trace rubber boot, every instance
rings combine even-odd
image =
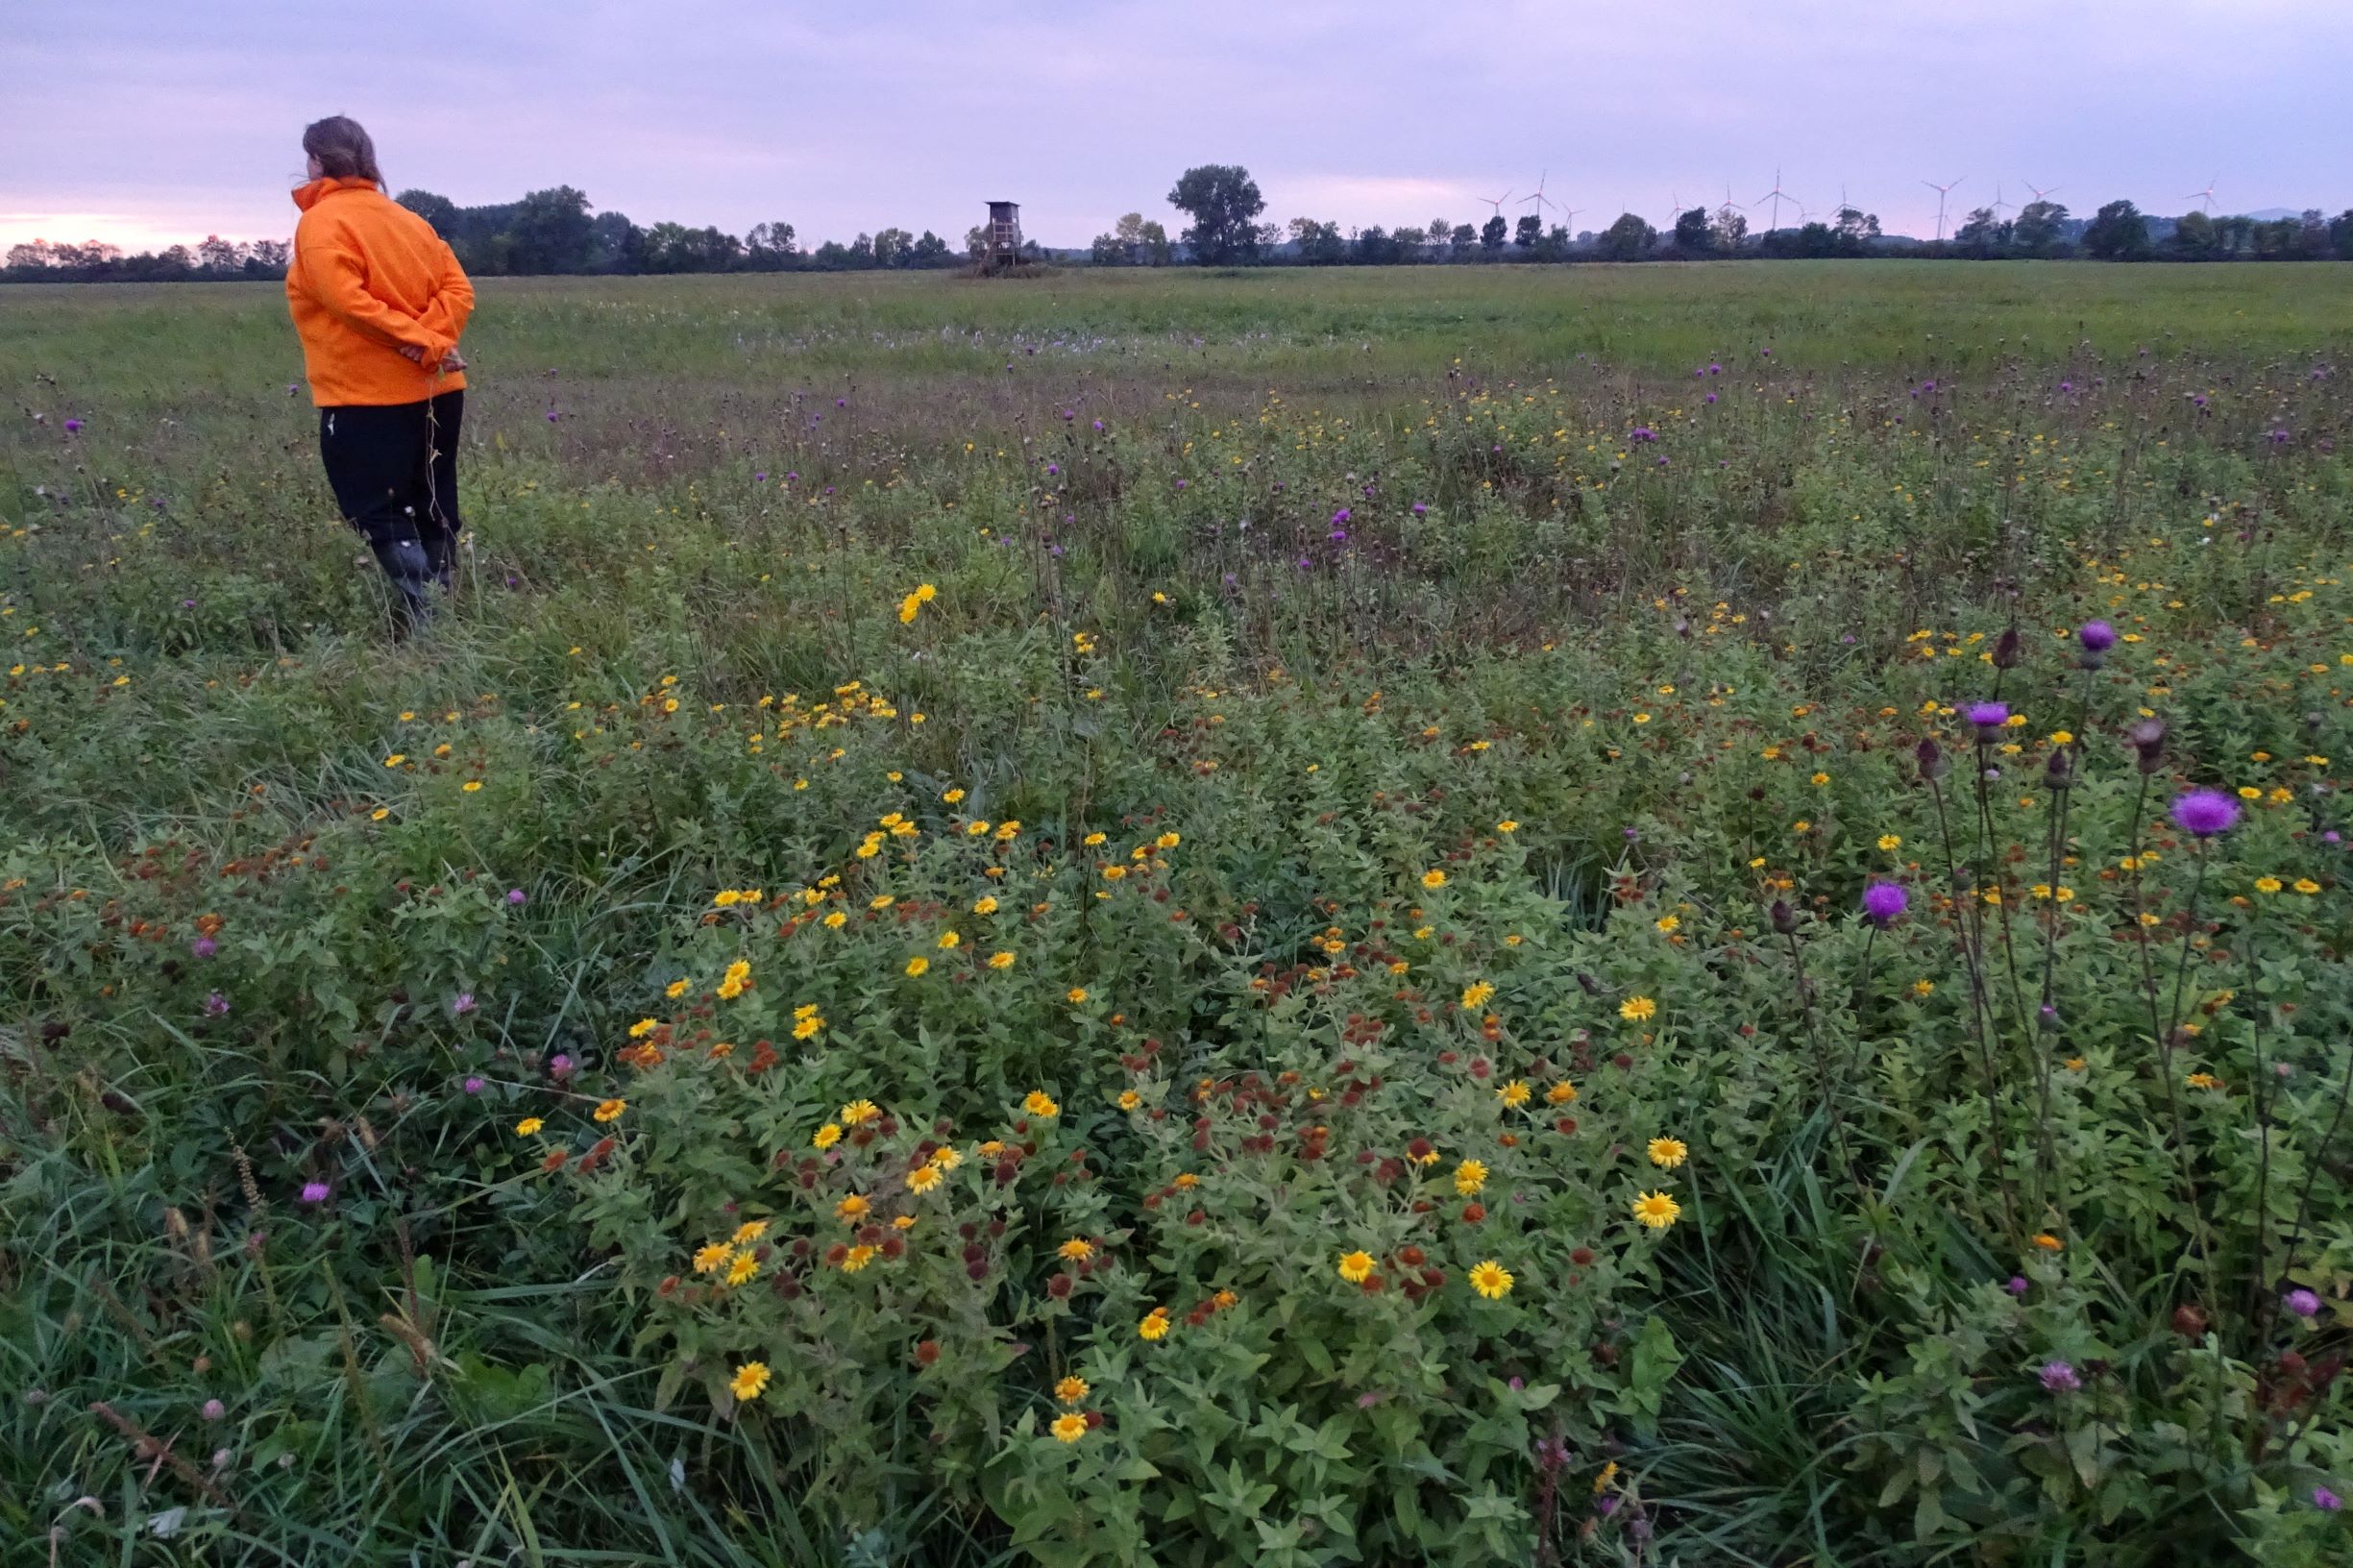
[[[429,592],[433,577],[432,560],[424,545],[415,538],[378,541],[372,549],[392,589],[395,637],[404,637],[429,624],[434,613]]]

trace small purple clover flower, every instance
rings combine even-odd
[[[1416,517],[1426,516],[1428,509],[1427,504],[1417,501],[1410,507],[1411,514]]]
[[[331,1195],[331,1189],[327,1182],[311,1181],[303,1187],[299,1200],[304,1204],[316,1205],[325,1203]]]
[[[2316,1485],[2312,1491],[2311,1496],[2314,1506],[2323,1511],[2334,1512],[2342,1508],[2342,1502],[2339,1495],[2325,1485]]]
[[[464,1092],[470,1096],[480,1094],[486,1087],[485,1080],[478,1075],[470,1075],[463,1081],[462,1088]]]
[[[1908,897],[1902,886],[1890,882],[1874,882],[1865,889],[1862,899],[1865,915],[1875,924],[1883,927],[1904,913],[1908,905]]]
[[[62,423],[62,429],[69,434],[78,433],[84,427],[84,422],[77,418],[67,418]]]
[[[191,943],[191,952],[197,959],[208,959],[214,956],[218,950],[217,941],[209,936],[200,936]]]
[[[205,1421],[217,1422],[225,1418],[226,1408],[222,1401],[217,1398],[207,1399],[200,1411]]]
[[[215,991],[208,994],[204,1005],[204,1012],[208,1017],[218,1017],[227,1016],[231,1010],[229,1001],[222,992]]]
[[[509,889],[505,896],[505,902],[511,907],[520,907],[527,903],[527,895],[524,889],[519,888]]]
[[[2309,1319],[2316,1317],[2321,1310],[2322,1302],[2316,1293],[2307,1288],[2300,1287],[2288,1292],[2283,1299],[2283,1303],[2290,1311],[2302,1318]]]
[[[2045,1389],[2052,1393],[2066,1393],[2079,1391],[2082,1385],[2080,1378],[2075,1368],[2064,1360],[2046,1362],[2039,1370],[2039,1378]]]
[[[453,1016],[462,1017],[472,1013],[477,1010],[477,1001],[472,992],[462,992],[453,996],[451,1006]]]
[[[548,1067],[551,1077],[560,1082],[569,1079],[576,1070],[576,1064],[568,1054],[558,1053],[549,1060]]]
[[[2010,718],[2010,710],[2006,704],[1994,701],[1985,701],[1969,704],[1963,709],[1963,716],[1975,729],[1978,740],[1982,742],[1996,739]]]
[[[2014,1297],[2022,1297],[2030,1288],[2030,1283],[2022,1275],[2013,1275],[2004,1285],[2003,1288]]]
[[[2186,793],[2174,802],[2169,815],[2179,827],[2200,839],[2212,838],[2229,830],[2240,815],[2240,806],[2228,796],[2217,791],[2199,790]]]

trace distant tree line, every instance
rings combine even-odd
[[[1479,225],[1446,219],[1351,230],[1311,217],[1262,223],[1265,202],[1246,168],[1213,164],[1187,169],[1167,195],[1169,204],[1192,220],[1173,238],[1162,223],[1132,211],[1072,257],[1099,266],[1371,265],[1876,257],[1981,259],[2087,257],[2118,261],[2353,260],[2353,208],[2328,219],[2317,208],[2276,221],[2193,211],[2170,219],[2144,214],[2129,201],[2108,202],[2091,220],[2075,219],[2062,204],[2039,199],[2007,217],[1990,206],[1970,211],[1948,240],[1884,235],[1877,215],[1845,205],[1827,218],[1755,233],[1737,207],[1682,209],[1664,230],[1629,211],[1602,229],[1575,232],[1530,212],[1508,221],[1500,210]],[[597,212],[583,191],[560,185],[510,203],[466,208],[429,190],[406,189],[396,200],[428,220],[473,275],[601,275],[944,268],[980,258],[987,246],[977,224],[957,248],[934,233],[894,227],[803,249],[791,222],[755,223],[744,235],[664,221],[644,229],[617,211]],[[289,248],[282,240],[234,244],[211,235],[200,244],[129,256],[110,244],[21,243],[8,251],[0,281],[163,282],[282,277]]]

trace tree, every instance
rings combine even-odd
[[[1336,265],[1347,258],[1347,247],[1336,223],[1298,216],[1288,224],[1288,238],[1295,245],[1298,260],[1309,265]]]
[[[1203,265],[1232,265],[1255,261],[1260,248],[1256,222],[1265,206],[1258,186],[1241,165],[1210,165],[1189,168],[1181,176],[1167,197],[1170,205],[1189,214],[1194,221],[1183,233],[1196,262]]]
[[[1403,259],[1404,247],[1384,227],[1368,226],[1357,234],[1353,247],[1353,258],[1357,263],[1366,265],[1393,265]]]
[[[872,249],[874,263],[879,267],[892,267],[903,265],[905,254],[913,242],[913,235],[903,228],[890,227],[882,230],[873,236]]]
[[[513,243],[509,258],[511,269],[519,273],[550,274],[582,272],[589,266],[591,233],[590,204],[584,193],[568,185],[527,193],[516,207],[512,223],[506,230]]]
[[[907,249],[903,264],[910,267],[932,268],[946,265],[952,260],[952,254],[946,242],[933,232],[926,230]]]
[[[2214,220],[2203,211],[2193,211],[2182,215],[2165,248],[2171,254],[2188,260],[2203,260],[2215,258],[2223,240]]]
[[[2004,254],[2008,248],[2008,225],[2000,222],[1992,208],[1979,208],[1969,212],[1965,221],[1953,234],[1953,244],[1961,253],[1979,259],[1986,259]]]
[[[1849,257],[1866,255],[1873,243],[1882,237],[1879,218],[1850,206],[1842,206],[1835,215],[1832,233],[1836,254]]]
[[[1711,225],[1711,240],[1713,248],[1722,254],[1736,256],[1746,241],[1748,231],[1748,221],[1745,215],[1728,204],[1715,213]]]
[[[1169,265],[1173,259],[1173,248],[1164,225],[1157,220],[1145,220],[1140,224],[1140,236],[1142,257],[1146,264],[1157,267]]]
[[[2327,223],[2327,232],[2330,247],[2340,259],[2353,260],[2353,208],[2348,208]]]
[[[1673,241],[1676,250],[1685,255],[1703,256],[1713,249],[1713,237],[1705,209],[1696,207],[1678,214],[1674,225]]]
[[[1451,255],[1458,259],[1467,258],[1479,242],[1479,233],[1472,225],[1465,223],[1454,227],[1449,237]]]
[[[1498,213],[1490,218],[1481,229],[1479,240],[1482,251],[1491,257],[1500,254],[1506,243],[1507,233],[1507,224]]]
[[[1524,254],[1532,253],[1540,246],[1542,238],[1542,224],[1540,215],[1532,213],[1523,215],[1515,224],[1512,244]]]
[[[458,232],[460,209],[448,198],[417,187],[400,192],[396,200],[398,204],[425,218],[445,242],[452,240]]]
[[[1653,249],[1657,237],[1655,230],[1636,213],[1624,213],[1600,234],[1598,242],[1603,255],[1609,260],[1630,261],[1641,259]]]
[[[2137,260],[2145,258],[2151,250],[2145,218],[2130,201],[2120,200],[2102,205],[2081,237],[2085,251],[2094,257],[2108,260]]]
[[[202,267],[208,272],[228,273],[241,269],[244,257],[241,248],[215,235],[208,235],[195,249]]]
[[[2061,254],[2065,247],[2065,233],[2070,211],[2063,204],[2043,200],[2028,204],[2020,213],[2012,228],[2012,239],[2017,252],[2027,257],[2046,257]]]

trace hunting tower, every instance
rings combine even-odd
[[[988,203],[990,216],[987,230],[988,260],[992,266],[1009,266],[1019,261],[1023,242],[1019,225],[1017,204],[1010,201],[992,201]]]

